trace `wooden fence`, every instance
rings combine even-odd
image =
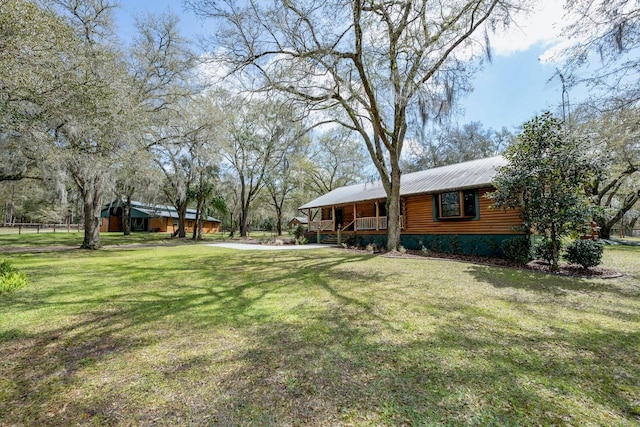
[[[80,232],[83,228],[81,224],[57,224],[35,223],[4,223],[0,224],[0,228],[13,231],[17,230],[18,234],[33,232],[37,233],[44,232]]]

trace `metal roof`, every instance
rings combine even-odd
[[[150,205],[135,201],[131,201],[131,216],[134,218],[156,217],[175,218],[179,218],[176,210],[173,206],[167,205]],[[188,207],[185,217],[186,220],[194,220],[196,215],[196,209],[189,209]],[[205,220],[216,222],[221,222],[221,221],[208,215]],[[109,215],[105,212],[111,205],[107,205],[102,211],[102,217],[106,217]]]
[[[501,156],[493,157],[454,164],[402,175],[400,192],[401,196],[440,192],[450,190],[457,190],[483,187],[491,184],[494,176],[500,167],[506,165],[507,161]],[[338,188],[298,208],[305,209],[346,204],[363,201],[385,199],[387,197],[380,180],[376,181],[357,184]]]
[[[134,209],[151,217],[179,218],[176,210],[173,206],[167,205],[146,205],[139,202],[131,201],[131,209],[134,210]],[[196,216],[196,209],[187,208],[185,218],[187,220],[194,220]],[[207,215],[206,220],[208,221],[221,222],[221,221]]]
[[[308,224],[308,218],[305,216],[301,216],[299,217],[295,217],[290,221],[289,222],[296,220],[302,224]]]

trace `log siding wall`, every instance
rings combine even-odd
[[[401,200],[404,219],[404,227],[401,232],[408,235],[429,234],[439,235],[444,234],[460,234],[507,235],[520,234],[515,229],[523,223],[518,209],[504,211],[491,208],[491,201],[484,196],[494,190],[490,187],[478,189],[479,219],[434,219],[434,199],[438,194],[430,194],[403,196]],[[375,201],[356,202],[356,212],[359,217],[376,217]],[[353,220],[353,204],[349,204],[335,207],[343,209],[345,225]],[[321,208],[321,217],[325,220],[329,219],[332,208]],[[385,229],[378,231],[372,230],[362,230],[358,233],[369,234],[387,233]],[[385,203],[382,199],[379,203]]]
[[[429,194],[406,197],[405,227],[403,234],[515,234],[514,229],[522,224],[522,219],[518,210],[509,210],[505,211],[491,208],[491,201],[485,197],[485,193],[491,192],[491,188],[478,189],[479,213],[479,219],[448,219],[434,220],[434,198],[438,194]]]

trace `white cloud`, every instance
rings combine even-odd
[[[556,0],[536,0],[529,12],[520,13],[514,16],[514,22],[504,31],[498,32],[490,37],[491,44],[493,51],[496,55],[507,56],[520,51],[525,51],[537,44],[542,44],[551,48],[564,41],[562,34],[564,24],[565,12],[563,8],[564,3]]]

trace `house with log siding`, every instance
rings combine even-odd
[[[130,209],[131,227],[131,231],[163,232],[174,233],[178,228],[178,213],[174,207],[168,205],[146,204],[132,200]],[[101,221],[100,232],[119,232],[123,231],[122,219],[123,213],[123,209],[120,203],[116,201],[108,205],[104,206],[101,212]],[[221,221],[207,215],[203,220],[203,233],[218,233]],[[196,210],[188,208],[186,212],[185,221],[185,229],[187,233],[193,232],[195,226]]]
[[[501,155],[402,175],[400,192],[401,218],[401,244],[408,249],[427,249],[442,252],[495,256],[501,256],[501,241],[523,234],[521,211],[494,209],[486,195],[494,190],[492,179],[499,168],[507,163]],[[386,206],[386,195],[380,181],[374,181],[338,188],[300,207],[301,211],[307,215],[310,241],[331,242],[351,242],[358,245],[374,243],[380,247],[385,246],[387,225]]]

